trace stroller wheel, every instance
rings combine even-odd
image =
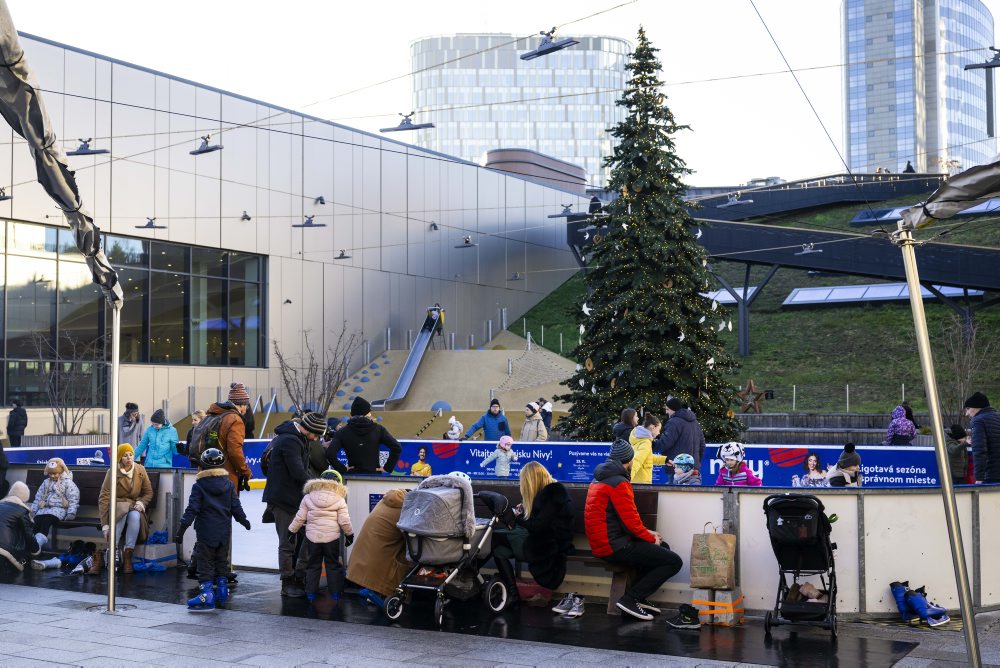
[[[497,613],[503,611],[507,604],[509,597],[506,584],[497,577],[492,577],[486,584],[482,592],[483,599],[485,604],[492,612]]]
[[[443,624],[443,620],[445,603],[445,599],[440,597],[435,600],[434,609],[434,617],[436,622],[439,627]]]
[[[403,612],[404,606],[402,598],[396,594],[386,599],[384,605],[384,611],[388,619],[393,620],[399,619]]]
[[[772,618],[772,612],[768,611],[766,614],[764,623],[765,637],[770,638],[771,634]]]
[[[837,617],[836,613],[832,613],[830,621],[830,629],[831,639],[835,641],[837,638],[838,633],[837,628]]]

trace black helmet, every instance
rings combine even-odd
[[[222,451],[217,448],[209,448],[203,452],[200,458],[200,461],[203,466],[207,468],[213,468],[222,467],[225,461],[225,457]]]
[[[341,474],[336,470],[332,468],[328,468],[322,472],[320,478],[324,480],[333,480],[338,482],[343,483],[343,478]]]

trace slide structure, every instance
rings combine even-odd
[[[372,402],[373,410],[381,410],[386,408],[387,404],[401,400],[405,397],[410,387],[442,317],[442,309],[433,308],[428,311],[426,319],[412,346],[401,372],[391,392],[389,397]]]

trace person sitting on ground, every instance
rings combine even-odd
[[[521,432],[519,441],[524,442],[536,442],[547,441],[548,437],[548,433],[539,410],[539,405],[534,402],[530,402],[525,407],[525,420]]]
[[[506,435],[501,437],[494,452],[492,453],[480,463],[480,467],[484,468],[490,463],[495,460],[496,462],[494,476],[504,478],[510,476],[510,464],[512,460],[518,460],[517,452],[512,449],[513,440],[510,436]]]
[[[432,475],[432,469],[430,465],[426,460],[427,458],[428,450],[426,446],[420,446],[418,449],[418,461],[411,466],[410,476],[428,477]]]
[[[488,411],[481,416],[466,432],[463,436],[462,440],[470,438],[478,431],[482,428],[485,441],[498,441],[503,435],[513,436],[506,416],[502,414],[500,403],[498,399],[495,398],[491,400]]]
[[[79,508],[80,492],[73,480],[73,475],[61,458],[53,457],[47,463],[45,468],[46,478],[38,488],[31,506],[35,532],[48,536],[52,528],[62,521],[75,519]],[[46,561],[32,561],[32,567],[39,570],[49,567],[57,567],[61,564],[57,558]]]
[[[146,468],[173,468],[173,457],[178,441],[178,434],[175,427],[168,421],[163,410],[158,409],[150,416],[150,423],[136,449],[135,459],[143,463]]]
[[[677,485],[698,486],[702,485],[702,479],[698,468],[694,458],[690,454],[684,453],[680,453],[673,461],[675,472],[673,484]]]
[[[460,440],[464,430],[464,426],[455,416],[451,416],[448,422],[449,426],[449,430],[444,434],[443,438],[450,440]]]
[[[399,521],[406,489],[390,489],[383,497],[368,516],[357,536],[348,565],[347,579],[361,587],[360,596],[379,608],[384,605],[384,597],[393,592],[413,566],[407,561],[404,535],[396,526]]]
[[[8,495],[0,500],[0,576],[15,575],[24,570],[25,563],[33,556],[38,556],[48,540],[45,535],[34,532],[28,501],[30,496],[30,490],[23,482],[17,481],[12,484]]]
[[[349,547],[355,539],[346,501],[347,489],[340,474],[335,469],[326,469],[320,478],[307,482],[303,489],[304,496],[297,512],[289,527],[289,532],[295,535],[304,525],[306,537],[304,548],[306,563],[305,587],[306,597],[310,603],[315,601],[319,588],[320,577],[325,565],[328,582],[332,582],[334,573],[341,570],[340,539],[341,533],[346,537],[344,546]],[[343,583],[341,578],[340,588],[329,586],[331,596],[335,601],[340,599]]]
[[[620,417],[620,421],[615,424],[612,428],[613,436],[614,440],[622,439],[628,441],[633,429],[637,426],[639,420],[637,411],[633,408],[629,407],[623,410]]]
[[[493,556],[499,572],[507,586],[512,602],[517,600],[516,578],[510,559],[527,563],[532,577],[542,587],[552,590],[558,589],[565,577],[567,556],[573,551],[573,527],[574,513],[571,499],[564,485],[556,481],[542,464],[536,461],[526,462],[519,474],[522,503],[514,508],[516,523],[515,528],[497,527],[493,537]],[[577,605],[563,613],[568,616],[580,616],[583,612],[582,597]]]
[[[361,396],[357,396],[351,404],[351,417],[346,426],[336,432],[325,454],[329,465],[343,475],[349,472],[355,474],[374,474],[393,473],[403,448],[385,427],[372,419],[371,404]],[[390,451],[384,464],[380,464],[380,446],[386,446]],[[337,456],[341,450],[345,452],[348,462],[346,468],[339,460]]]
[[[118,446],[118,466],[110,468],[104,479],[99,498],[99,510],[104,538],[108,541],[110,534],[110,488],[112,476],[116,478],[117,506],[114,510],[116,518],[117,539],[116,543],[122,551],[122,573],[129,574],[133,572],[132,557],[137,542],[144,542],[148,535],[149,522],[146,510],[153,499],[152,485],[144,467],[134,461],[134,447],[128,443],[123,443]],[[93,564],[88,574],[99,574],[103,568],[104,549],[95,552]],[[109,559],[113,560],[115,555],[110,555]],[[112,560],[110,567],[115,566]]]
[[[251,526],[224,466],[225,456],[219,448],[209,448],[203,452],[200,459],[203,470],[198,473],[191,491],[187,507],[180,520],[179,528],[174,540],[177,544],[183,543],[183,535],[189,526],[194,525],[197,539],[193,556],[197,563],[197,570],[201,577],[198,595],[187,601],[189,610],[194,611],[212,610],[228,601],[228,579],[232,538],[232,524],[233,518],[249,531]]]
[[[732,440],[720,446],[718,457],[724,464],[716,480],[716,486],[762,486],[762,481],[747,465],[744,460],[745,456],[743,445]]]
[[[641,424],[634,429],[628,439],[634,450],[634,459],[630,468],[631,482],[636,483],[651,484],[653,467],[657,465],[666,465],[670,463],[667,457],[653,453],[653,442],[661,434],[661,423],[658,417],[650,413],[646,413]]]
[[[887,445],[907,445],[911,443],[914,438],[916,433],[916,429],[913,422],[906,418],[906,409],[900,405],[895,408],[891,414],[892,418],[888,426],[884,443]]]
[[[653,451],[664,456],[669,460],[673,460],[682,453],[690,454],[697,463],[702,461],[706,445],[704,434],[694,414],[689,408],[685,407],[678,397],[670,397],[666,403],[665,408],[668,418],[660,436],[656,438],[653,444]],[[674,468],[668,464],[666,468],[668,483],[674,483]]]
[[[672,552],[657,532],[648,530],[643,524],[636,506],[629,473],[634,457],[634,449],[627,441],[620,439],[613,443],[607,460],[596,467],[587,495],[584,516],[586,533],[593,555],[611,563],[635,569],[636,573],[628,588],[616,604],[621,611],[638,619],[651,620],[661,609],[646,600],[683,567],[681,557]]]
[[[862,477],[860,473],[861,465],[861,459],[853,443],[847,443],[836,464],[828,473],[829,487],[862,487]]]
[[[960,424],[952,424],[946,435],[949,439],[946,445],[953,484],[968,484],[968,448],[970,444],[970,440],[965,429]]]

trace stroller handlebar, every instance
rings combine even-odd
[[[504,514],[507,510],[509,506],[509,500],[500,493],[484,490],[475,493],[474,497],[482,502],[490,511],[493,515],[498,517]]]

